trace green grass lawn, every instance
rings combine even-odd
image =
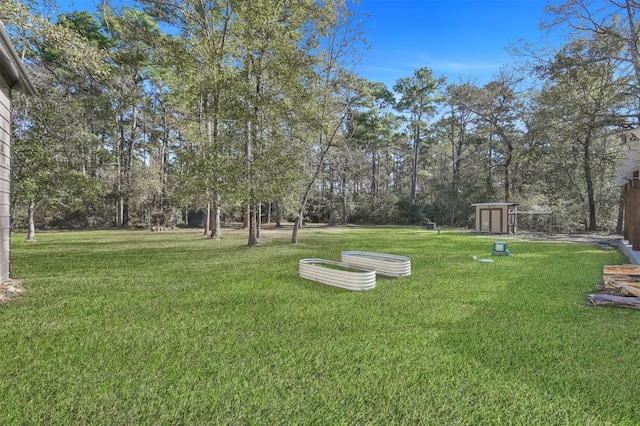
[[[488,258],[496,238],[457,232],[438,233],[414,228],[309,228],[301,231],[301,244],[291,246],[289,232],[263,231],[262,246],[248,249],[244,231],[226,230],[224,241],[205,240],[197,230],[171,233],[115,232],[41,233],[36,244],[23,243],[24,235],[13,234],[13,276],[22,280],[27,292],[17,301],[0,306],[0,424],[15,424],[328,424],[537,425],[640,425],[640,312],[636,310],[585,306],[586,296],[601,279],[602,265],[626,263],[620,252],[599,250],[595,245],[509,240],[508,247],[515,257],[494,257],[495,264],[474,263],[470,257]],[[351,292],[301,279],[297,273],[299,259],[313,257],[339,260],[342,250],[368,250],[410,256],[413,275],[394,279],[379,278],[376,289],[365,292]]]

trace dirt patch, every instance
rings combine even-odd
[[[20,281],[16,280],[9,280],[0,284],[0,304],[9,302],[18,299],[24,292],[24,287]]]

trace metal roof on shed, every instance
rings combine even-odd
[[[513,206],[518,205],[518,203],[502,202],[491,202],[489,203],[477,203],[471,204],[471,206],[494,207]]]

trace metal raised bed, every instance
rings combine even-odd
[[[299,261],[299,273],[300,277],[325,284],[356,291],[373,289],[376,284],[376,271],[370,268],[357,266],[329,260],[314,258],[307,258]]]
[[[341,255],[341,262],[356,266],[370,268],[374,269],[378,274],[389,277],[398,277],[411,275],[411,262],[409,258],[404,256],[373,252],[363,251],[343,251]]]

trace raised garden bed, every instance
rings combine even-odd
[[[374,269],[377,273],[384,276],[393,277],[406,276],[411,275],[411,262],[409,258],[404,256],[373,252],[363,251],[344,251],[341,255],[341,261],[346,264]]]
[[[324,259],[312,258],[299,260],[299,273],[300,277],[325,284],[356,291],[374,289],[376,284],[376,271],[369,268],[356,266]]]

